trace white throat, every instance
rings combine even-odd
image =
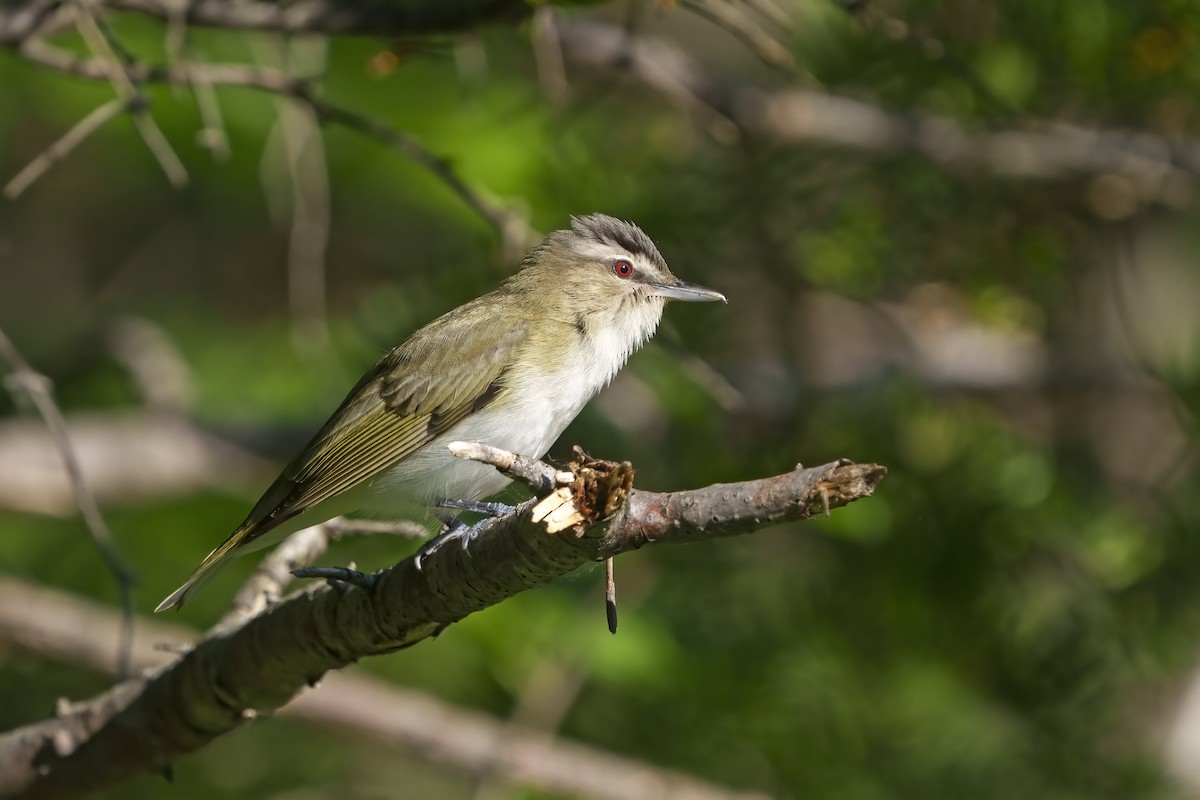
[[[579,339],[573,355],[563,363],[536,368],[519,380],[521,398],[531,411],[524,421],[536,428],[541,427],[544,435],[532,450],[524,451],[537,456],[543,455],[588,401],[607,385],[625,364],[632,353],[652,336],[660,320],[665,302],[657,297],[636,297],[631,295],[625,306],[572,332]],[[540,422],[529,417],[545,415]]]

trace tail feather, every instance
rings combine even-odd
[[[182,608],[188,594],[218,574],[234,560],[233,556],[240,554],[244,550],[238,546],[244,542],[253,527],[248,525],[237,530],[223,543],[209,554],[186,581],[159,604],[155,609],[155,614],[171,608]]]

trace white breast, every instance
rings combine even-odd
[[[652,334],[661,314],[661,303],[647,303],[646,311],[623,326],[603,326],[601,331],[581,338],[581,354],[554,368],[534,361],[511,378],[513,393],[503,402],[480,410],[428,445],[366,483],[354,498],[366,509],[382,514],[410,514],[443,498],[480,499],[498,491],[510,481],[489,466],[452,457],[446,446],[451,441],[478,441],[521,454],[542,457],[589,400],[613,379],[631,353]]]

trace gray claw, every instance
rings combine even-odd
[[[469,553],[469,544],[477,539],[490,519],[486,519],[469,526],[456,519],[452,518],[446,521],[447,529],[421,546],[414,556],[414,565],[418,571],[422,569],[423,561],[453,539],[460,539],[463,551]]]
[[[349,584],[368,591],[374,587],[377,579],[375,575],[363,573],[355,570],[342,567],[306,567],[292,570],[292,575],[298,578],[322,578],[333,584]]]

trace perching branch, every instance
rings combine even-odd
[[[425,558],[419,571],[411,558],[376,574],[370,590],[315,585],[271,607],[236,629],[210,634],[184,656],[146,678],[125,683],[93,699],[62,710],[56,717],[0,736],[0,793],[19,793],[28,798],[70,797],[84,790],[108,786],[145,771],[164,768],[171,760],[201,747],[251,718],[282,706],[307,685],[360,658],[410,647],[466,616],[526,590],[549,583],[583,565],[654,543],[693,542],[746,533],[780,522],[804,519],[870,495],[887,470],[880,466],[838,462],[763,479],[666,494],[629,489],[627,502],[613,510],[615,484],[583,459],[569,474],[546,466],[532,477],[541,497],[548,495],[547,473],[556,485],[574,478],[572,505],[589,515],[588,509],[613,509],[609,520],[578,535],[569,530],[551,536],[529,517],[538,500],[527,501],[508,516],[495,519],[467,551],[448,545]]]
[[[401,748],[467,775],[488,776],[540,792],[600,800],[639,800],[650,796],[664,800],[766,800],[765,796],[715,786],[690,776],[560,739],[537,727],[497,719],[356,671],[331,673],[316,688],[305,690],[279,713],[324,728],[353,734],[384,746]],[[9,578],[0,578],[0,641],[51,659],[60,660],[113,675],[116,665],[110,645],[121,624],[118,614],[102,605],[55,590]],[[138,619],[132,664],[139,673],[166,665],[176,657],[161,645],[195,641],[197,632],[156,619]],[[312,527],[300,548],[313,546],[322,531]],[[4,773],[0,771],[0,796],[10,796]],[[274,553],[291,546],[291,538]]]

